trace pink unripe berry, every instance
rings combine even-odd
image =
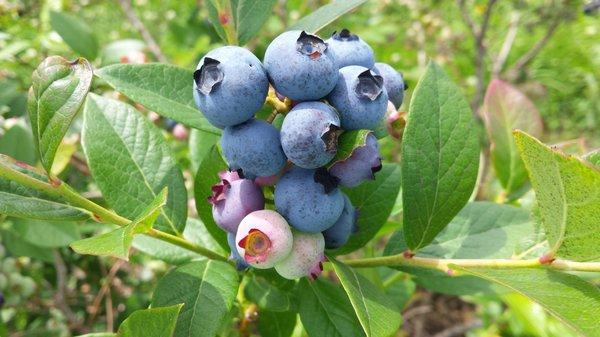
[[[293,239],[291,230],[286,220],[277,212],[270,210],[261,210],[250,213],[246,216],[239,225],[236,236],[237,250],[247,263],[256,268],[262,269],[266,269],[270,268],[288,256],[291,252]]]
[[[275,265],[275,269],[282,277],[294,280],[306,276],[314,280],[320,275],[323,269],[322,263],[325,261],[324,251],[325,243],[322,233],[306,233],[293,230],[293,244],[291,252],[287,257]]]

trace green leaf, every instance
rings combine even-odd
[[[113,333],[91,333],[89,334],[88,334],[77,336],[78,337],[116,337],[117,335]]]
[[[237,292],[239,284],[237,272],[233,266],[223,262],[211,260],[204,260],[189,263],[172,270],[159,281],[152,300],[152,307],[159,307],[180,303],[185,304],[180,314],[174,337],[194,337],[215,336],[233,305]]]
[[[32,74],[32,86],[29,92],[28,103],[28,110],[34,139],[41,162],[46,171],[50,172],[56,151],[70,125],[83,103],[92,82],[92,67],[87,60],[80,58],[72,62],[58,56],[52,56],[45,59]]]
[[[0,214],[4,214],[10,216],[43,220],[64,220],[69,221],[84,220],[90,218],[90,213],[84,210],[68,205],[35,197],[24,196],[0,191]]]
[[[273,6],[277,3],[277,0],[239,0],[237,7],[237,25],[238,43],[242,45],[246,44],[259,30],[263,25],[271,14]]]
[[[405,239],[410,249],[417,250],[429,244],[435,237],[452,219],[468,201],[477,180],[479,157],[479,149],[477,127],[468,104],[457,87],[436,63],[430,62],[425,73],[417,85],[410,104],[408,118],[402,142],[402,184],[404,227]]]
[[[117,333],[117,337],[168,337],[173,336],[177,320],[183,304],[179,304],[168,307],[154,308],[134,311],[120,326]]]
[[[152,64],[115,64],[96,70],[95,75],[104,80],[116,90],[122,93],[134,101],[159,114],[196,129],[219,135],[220,130],[212,126],[195,106],[192,93],[193,71],[166,64],[156,63]]]
[[[28,219],[13,219],[13,230],[17,233],[25,240],[30,243],[40,247],[51,248],[67,247],[72,242],[80,239],[81,235],[80,235],[77,223],[68,222],[43,221]]]
[[[157,229],[181,234],[187,217],[187,196],[182,173],[171,154],[171,150],[159,130],[130,105],[114,100],[90,94],[84,107],[84,122],[82,134],[82,144],[92,174],[108,204],[120,214],[131,219],[136,218],[156,197],[163,188],[168,187],[168,199],[157,222]]]
[[[248,300],[258,305],[259,308],[270,311],[285,312],[295,309],[295,304],[293,301],[292,295],[286,290],[278,288],[267,279],[256,275],[254,277],[250,278],[248,282],[244,287],[244,294]]]
[[[399,193],[401,176],[399,166],[394,164],[384,164],[382,170],[375,174],[375,180],[365,182],[355,188],[349,189],[344,189],[344,193],[349,197],[353,205],[359,210],[359,215],[357,223],[358,231],[350,236],[349,241],[343,246],[328,253],[333,255],[345,254],[356,250],[362,247],[374,237],[381,227],[385,224],[394,205],[396,197]]]
[[[353,269],[338,261],[332,258],[332,265],[339,279],[349,298],[364,331],[368,337],[386,337],[395,334],[398,330],[401,324],[402,319],[400,311],[391,300],[387,296],[361,275],[357,274]]]
[[[600,232],[597,227],[600,222],[600,169],[571,156],[567,156],[550,148],[524,132],[516,131],[514,137],[530,177],[535,193],[541,221],[544,227],[551,251],[564,258],[576,260],[592,260],[600,258],[600,251],[597,246],[600,241]]]
[[[194,182],[194,192],[196,209],[200,218],[209,232],[222,247],[228,250],[228,246],[226,233],[215,223],[212,214],[212,205],[206,200],[212,193],[212,186],[220,181],[218,173],[227,169],[227,165],[222,158],[216,145],[214,145],[204,159],[201,164],[196,174]]]
[[[263,337],[288,337],[292,335],[297,321],[297,313],[292,311],[280,312],[275,312],[262,310],[259,312],[258,327],[259,335]]]
[[[237,45],[237,34],[235,24],[236,26],[236,21],[237,11],[235,10],[238,0],[208,0],[205,4],[208,10],[209,20],[212,24],[220,38],[226,43],[232,45]]]
[[[54,262],[54,258],[52,249],[39,247],[28,242],[17,234],[14,230],[4,230],[0,229],[3,244],[10,253],[14,256],[25,256],[40,260],[46,262],[50,263]]]
[[[541,135],[543,126],[540,114],[534,104],[519,90],[500,80],[494,78],[489,85],[485,97],[482,109],[485,125],[491,144],[490,154],[494,169],[502,186],[508,194],[514,192],[524,185],[527,179],[527,172],[518,152],[512,133],[515,128],[524,130],[536,136]]]
[[[323,280],[319,279],[313,282],[311,282],[304,278],[299,281],[297,295],[299,299],[299,313],[301,321],[309,336],[338,337],[342,337],[365,336],[357,317],[347,296],[341,288]]]
[[[373,131],[367,130],[352,130],[350,131],[346,131],[341,134],[338,139],[338,148],[335,157],[331,160],[327,166],[329,167],[333,166],[337,162],[343,161],[350,157],[356,148],[360,147],[365,146],[367,136]]]
[[[476,202],[468,204],[434,240],[431,244],[418,252],[417,256],[440,258],[474,259],[479,258],[510,258],[527,250],[540,242],[540,236],[532,222],[528,211],[517,207],[489,202]],[[396,269],[416,275],[415,281],[422,286],[435,291],[458,295],[472,294],[478,292],[488,292],[492,290],[489,283],[470,276],[451,277],[440,271],[415,267],[394,267]],[[384,255],[394,255],[399,254],[408,249],[401,231],[397,231],[390,239],[384,251]]]
[[[497,283],[521,294],[540,304],[553,315],[579,332],[589,337],[595,337],[600,336],[600,329],[598,329],[598,318],[600,314],[600,290],[593,285],[573,275],[549,269],[495,269],[473,268],[462,268],[454,266],[456,270],[482,278],[489,281]]]
[[[82,56],[92,60],[96,58],[98,51],[98,43],[94,33],[87,23],[75,16],[64,12],[50,11],[50,24],[53,30],[57,32],[68,46],[74,51]]]
[[[600,167],[600,149],[597,149],[587,154],[584,158],[587,161],[593,164],[598,167]]]
[[[287,30],[303,30],[315,33],[331,23],[341,16],[349,12],[363,3],[367,2],[367,0],[337,0],[323,6],[304,17]]]
[[[0,153],[7,155],[15,159],[26,163],[30,165],[34,165],[36,161],[36,153],[32,134],[29,128],[20,119],[19,121],[7,129],[2,137],[0,137]]]
[[[204,159],[210,152],[212,146],[218,143],[221,136],[210,133],[200,131],[196,129],[192,129],[190,133],[189,142],[188,141],[190,159],[192,170],[193,172],[197,172],[201,164]]]
[[[102,256],[111,256],[123,259],[128,261],[129,251],[135,234],[145,233],[149,231],[161,212],[161,207],[166,204],[167,194],[166,187],[145,210],[136,219],[126,226],[118,228],[110,232],[74,242],[70,245],[73,250],[80,254],[86,254]]]
[[[201,255],[164,241],[149,236],[142,235],[134,237],[132,246],[138,250],[151,256],[169,263],[178,265],[197,259],[204,259],[205,257]],[[183,234],[183,238],[193,243],[200,245],[223,255],[227,252],[213,239],[201,221],[193,218],[188,218]]]

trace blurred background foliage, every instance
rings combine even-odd
[[[542,140],[579,155],[600,146],[600,13],[592,8],[596,1],[544,0],[485,1],[481,0],[371,0],[319,33],[328,37],[334,30],[345,27],[358,34],[371,45],[380,61],[389,63],[404,73],[409,88],[402,111],[407,111],[411,93],[428,60],[433,58],[452,76],[477,111],[482,106],[485,89],[492,78],[499,78],[513,85],[531,99],[541,114],[545,131]],[[71,59],[84,54],[96,67],[119,62],[136,63],[162,61],[193,69],[204,53],[222,44],[209,19],[205,0],[111,0],[0,0],[0,152],[32,164],[36,162],[26,114],[26,98],[32,72],[46,56],[58,54]],[[98,230],[100,225],[90,223],[73,229],[57,226],[47,237],[63,239],[52,243],[28,234],[22,228],[35,228],[36,224],[16,225],[0,218],[0,291],[4,296],[4,304],[0,312],[0,336],[65,336],[92,331],[113,330],[131,311],[147,307],[155,281],[168,269],[167,264],[136,253],[129,263],[74,254],[67,248],[68,242]],[[441,296],[418,287],[408,278],[400,279],[381,269],[379,275],[365,275],[393,292],[404,309],[405,326],[400,334],[420,336],[569,336],[573,333],[526,298],[514,295]],[[300,18],[327,2],[318,0],[277,0],[276,6],[259,33],[246,45],[261,58],[269,41]],[[80,150],[77,135],[80,122],[75,121],[71,134],[61,146],[54,172],[92,198],[99,198]],[[194,158],[202,155],[203,148],[188,150],[185,131],[155,117],[156,123],[162,126],[190,182],[195,166]],[[391,162],[398,159],[398,143],[389,137],[384,141],[383,151]],[[485,180],[484,197],[495,200],[500,188],[494,176]],[[233,337],[239,333],[236,321],[222,333]],[[375,242],[363,250],[362,255],[370,255],[382,245]],[[79,27],[78,32],[60,31],[66,22]],[[103,90],[103,84],[96,79],[94,86]],[[202,139],[192,133],[195,142]],[[529,205],[526,197],[520,204]],[[294,335],[302,336],[301,328]]]

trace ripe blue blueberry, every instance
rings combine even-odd
[[[374,174],[382,168],[380,152],[376,137],[371,133],[366,136],[365,145],[356,148],[348,158],[332,165],[329,171],[331,175],[339,179],[340,185],[347,187],[353,187],[357,186],[364,181],[368,179],[374,180]]]
[[[331,38],[325,41],[333,51],[334,51],[339,68],[342,68],[346,66],[355,65],[371,68],[374,66],[374,54],[372,48],[358,36],[352,33],[347,29],[343,29],[339,32],[334,32]]]
[[[325,259],[324,252],[324,239],[322,233],[304,233],[293,230],[293,244],[291,252],[287,257],[275,265],[275,269],[282,277],[293,280],[306,276],[312,279],[316,279],[323,269],[322,263]]]
[[[328,183],[327,179],[324,179],[322,170],[317,171],[304,169],[296,167],[285,173],[279,181],[275,188],[275,206],[278,212],[286,218],[291,226],[300,231],[313,233],[321,232],[330,227],[337,221],[344,207],[344,202],[342,193],[336,188]]]
[[[339,112],[341,120],[342,128],[346,130],[367,129],[373,130],[376,129],[386,113],[388,97],[385,89],[383,85],[383,78],[365,67],[357,66],[348,66],[340,69],[340,76],[337,84],[332,92],[328,95],[327,99],[332,106]]]
[[[303,31],[289,31],[281,34],[272,41],[265,52],[264,65],[271,83],[277,92],[295,101],[305,101],[321,99],[333,89],[336,84],[338,76],[338,66],[333,53],[322,39],[315,35],[308,34]]]
[[[328,249],[334,249],[343,246],[348,240],[352,232],[356,230],[356,223],[358,215],[358,212],[346,195],[344,195],[344,208],[340,217],[333,226],[324,231],[323,234],[325,242],[325,247]]]
[[[288,113],[284,120],[281,130],[281,141],[284,152],[289,160],[296,165],[303,168],[312,169],[320,167],[329,162],[335,155],[337,151],[337,141],[340,130],[340,120],[335,110],[327,104],[320,102],[305,102],[297,105]]]
[[[404,92],[406,89],[402,74],[389,65],[385,63],[376,63],[373,71],[383,77],[384,84],[389,100],[393,103],[396,108],[400,107],[403,101],[404,96]]]
[[[252,180],[240,178],[237,172],[232,172],[227,171],[219,173],[221,181],[212,187],[212,195],[207,199],[212,205],[212,214],[215,221],[219,227],[228,232],[232,233],[236,232],[239,224],[245,216],[250,213],[264,208],[264,199],[262,191]]]
[[[225,128],[222,135],[221,144],[223,154],[231,170],[242,170],[244,177],[249,179],[253,179],[257,177],[268,177],[276,174],[285,166],[286,158],[284,153],[281,147],[279,130],[278,130],[270,124],[261,120],[253,119],[239,125]]]
[[[236,234],[234,233],[227,233],[227,239],[230,250],[231,254],[230,252],[229,260],[233,261],[236,265],[236,269],[241,271],[246,269],[250,266],[239,253],[237,249],[236,240]]]
[[[261,269],[267,269],[272,267],[277,263],[281,261],[289,255],[292,249],[293,238],[291,230],[287,222],[281,215],[274,211],[270,210],[261,210],[249,214],[243,219],[238,228],[236,235],[236,247],[240,256],[243,256],[245,261],[252,266]]]
[[[217,127],[222,128],[239,124],[251,119],[258,110],[263,106],[268,90],[269,84],[265,69],[258,58],[245,48],[234,46],[224,46],[207,53],[200,61],[194,74],[193,93],[197,106],[211,124]]]

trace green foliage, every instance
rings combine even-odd
[[[4,154],[13,158],[31,165],[34,165],[36,161],[36,152],[33,143],[32,131],[23,123],[16,123],[8,128],[0,139],[0,153]]]
[[[436,63],[430,62],[425,73],[415,89],[411,102],[402,144],[402,189],[404,217],[404,235],[409,248],[415,250],[422,248],[431,242],[435,237],[452,219],[468,201],[476,182],[479,162],[479,150],[477,128],[468,104],[457,88]]]
[[[86,58],[93,60],[96,58],[99,49],[97,40],[91,28],[83,21],[76,16],[64,12],[50,11],[50,23],[52,28],[59,34],[66,44],[70,47],[77,53]]]
[[[181,310],[175,331],[174,337],[191,336],[198,337],[215,336],[223,324],[228,312],[232,309],[238,286],[238,276],[234,267],[224,262],[212,261],[197,261],[184,265],[173,270],[160,280],[154,293],[152,307],[161,307],[168,306],[178,303],[185,303]]]
[[[261,311],[258,323],[258,331],[261,336],[270,337],[287,337],[291,336],[296,325],[297,315],[295,312],[281,312]]]
[[[196,107],[193,100],[191,87],[193,79],[193,71],[165,64],[148,64],[142,65],[118,64],[105,67],[96,71],[95,75],[104,80],[116,90],[149,109],[157,113],[175,120],[191,127],[211,133],[220,134],[220,130],[210,125]]]
[[[81,59],[71,62],[61,57],[53,56],[44,60],[32,75],[32,87],[29,92],[28,105],[29,116],[36,146],[38,150],[39,156],[46,171],[50,172],[56,151],[62,139],[66,133],[73,119],[83,103],[92,81],[92,68],[87,60]]]
[[[367,130],[352,130],[343,132],[338,138],[338,142],[337,151],[335,157],[329,162],[327,166],[330,167],[337,163],[345,160],[351,156],[356,148],[364,146],[366,143],[366,138],[373,131]]]
[[[168,307],[156,308],[152,308],[144,310],[140,310],[133,313],[121,324],[117,333],[116,337],[167,337],[173,335],[178,316],[182,308],[183,304]]]
[[[157,222],[157,228],[178,234],[184,229],[187,212],[187,198],[182,174],[160,132],[138,112],[131,106],[117,101],[90,94],[86,102],[84,113],[84,123],[82,135],[82,143],[92,174],[106,199],[116,211],[130,218],[134,218],[140,215],[147,205],[151,203],[164,188],[168,187],[168,199]]]
[[[494,269],[456,268],[462,272],[467,273],[501,285],[518,292],[536,301],[558,318],[583,334],[591,337],[600,336],[597,324],[597,318],[600,313],[600,290],[593,285],[573,275],[551,270],[535,269]]]
[[[334,21],[341,16],[354,9],[367,1],[368,0],[349,0],[345,1],[335,1],[329,4],[323,6],[304,17],[291,27],[288,29],[293,30],[304,30],[308,32],[316,33]]]
[[[598,259],[600,255],[597,246],[600,239],[600,232],[595,227],[600,221],[600,169],[585,163],[574,157],[565,155],[553,150],[525,133],[517,130],[515,137],[519,150],[527,168],[535,192],[541,221],[544,226],[551,251],[558,256],[570,259],[585,261]]]
[[[14,219],[12,229],[24,240],[39,247],[52,248],[66,247],[74,241],[79,240],[81,236],[79,229],[78,224],[74,222],[52,221],[45,221],[26,219]]]

